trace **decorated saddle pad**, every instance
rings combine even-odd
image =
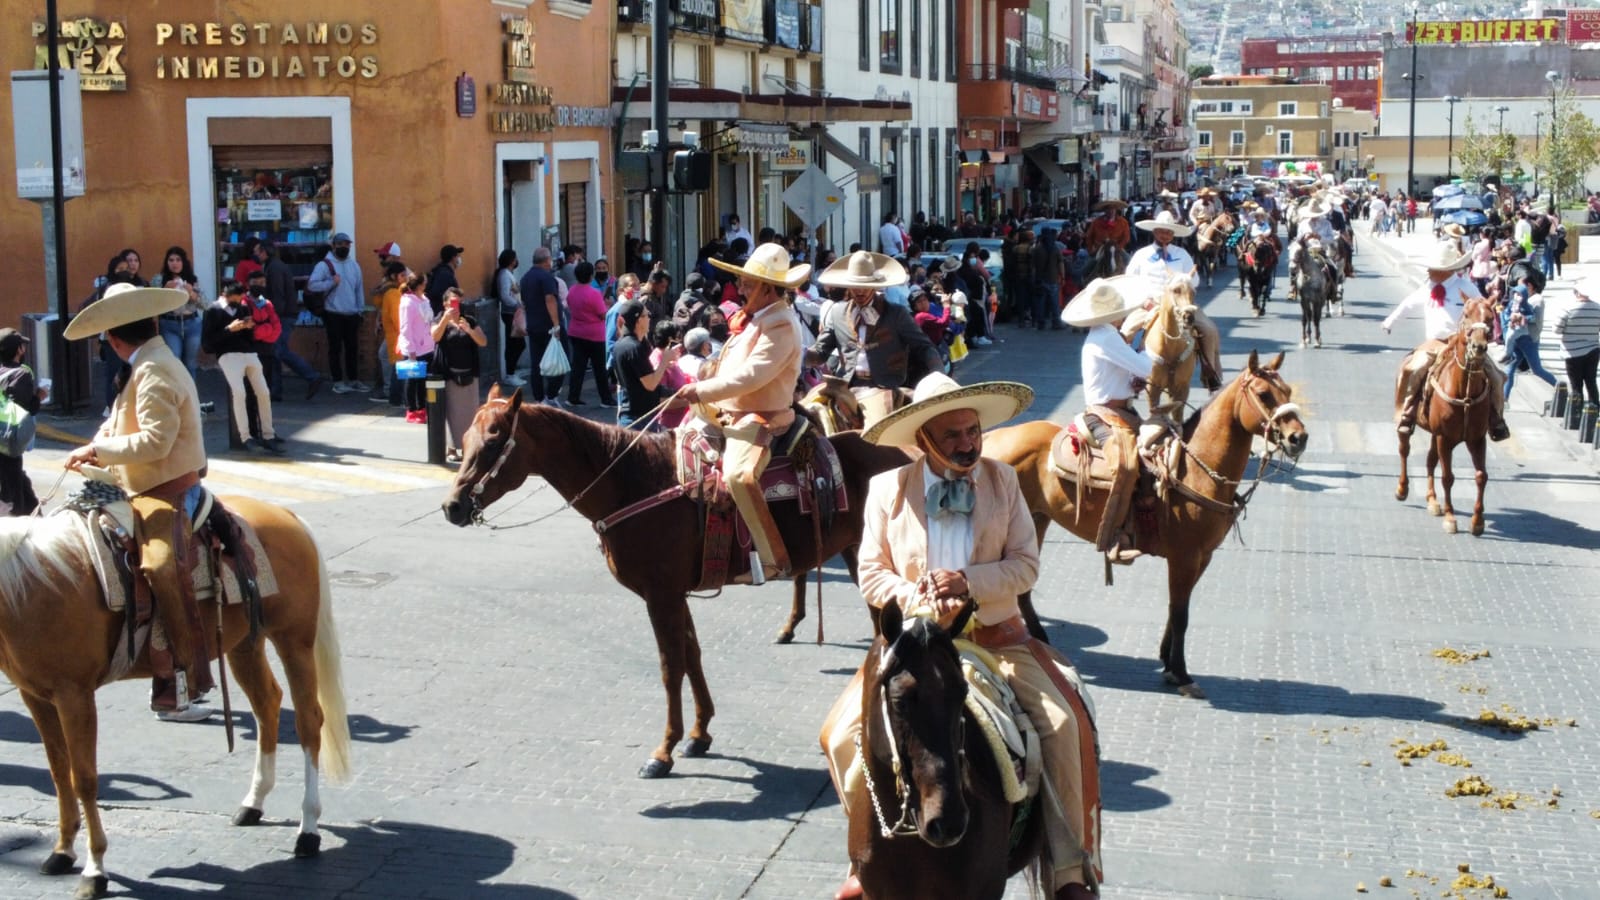
[[[1039,737],[1035,728],[1010,687],[995,671],[998,662],[985,650],[973,642],[957,640],[956,645],[969,689],[965,701],[967,711],[984,736],[1002,783],[1006,801],[1019,804],[1037,793],[1041,776],[1042,760]]]
[[[841,463],[832,443],[820,434],[806,435],[801,429],[809,427],[809,421],[801,416],[794,427],[771,444],[772,457],[761,478],[763,494],[768,503],[790,500],[799,501],[801,514],[811,515],[813,504],[811,485],[806,491],[800,488],[800,479],[808,465],[816,475],[825,479],[833,493],[833,511],[848,510],[846,486]],[[726,501],[726,488],[722,478],[722,436],[714,430],[701,430],[685,424],[674,431],[678,477],[679,483],[689,488],[691,496],[717,505]]]

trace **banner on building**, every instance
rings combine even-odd
[[[763,0],[722,0],[721,5],[722,33],[724,37],[758,43],[765,43],[764,8]]]
[[[1559,42],[1563,40],[1563,20],[1554,18],[1418,22],[1407,24],[1406,39],[1415,44],[1455,44],[1533,42]]]
[[[770,44],[790,49],[804,49],[801,36],[801,25],[802,7],[799,0],[773,0],[766,6],[767,30],[767,39]]]
[[[777,152],[768,157],[767,163],[769,170],[783,172],[797,172],[804,171],[811,166],[812,158],[812,146],[809,141],[791,140],[788,144],[787,150]]]
[[[1566,39],[1568,43],[1577,44],[1600,42],[1600,10],[1588,9],[1569,9],[1567,13],[1566,30]]]
[[[672,23],[675,28],[698,33],[714,34],[719,24],[719,13],[717,0],[670,0],[670,8],[674,14]]]

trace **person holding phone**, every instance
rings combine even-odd
[[[479,405],[480,349],[487,345],[487,338],[472,315],[462,314],[460,289],[449,288],[444,295],[444,311],[432,326],[431,333],[436,343],[436,368],[445,380],[444,406],[448,429],[447,462],[460,462],[462,455],[462,443]]]
[[[258,310],[244,285],[231,280],[224,284],[221,297],[207,308],[202,318],[201,341],[203,348],[215,355],[228,385],[234,420],[240,441],[248,452],[283,455],[283,441],[276,436],[273,426],[270,394],[257,346],[255,314]],[[247,381],[255,396],[261,436],[258,440],[251,436],[245,390]],[[272,309],[270,302],[263,300],[267,311]]]

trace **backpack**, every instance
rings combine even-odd
[[[318,318],[322,318],[326,312],[326,302],[328,291],[316,291],[309,288],[309,278],[306,287],[302,291],[302,307]],[[330,272],[335,272],[331,262],[325,258],[319,261],[318,265],[327,265]]]
[[[33,374],[27,366],[19,366],[0,378],[0,454],[12,457],[20,457],[32,444],[35,434],[34,416],[11,396],[10,389],[22,373]]]

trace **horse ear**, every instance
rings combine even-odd
[[[948,629],[948,634],[955,636],[963,633],[967,625],[976,611],[977,605],[975,600],[969,598],[964,604],[957,617]]]
[[[1253,372],[1259,370],[1259,357],[1257,351],[1252,350],[1246,364],[1246,370]]]
[[[500,386],[497,380],[491,384],[491,388],[485,398],[489,401],[499,400],[501,396]]]
[[[898,603],[891,599],[881,610],[879,620],[880,632],[887,645],[893,645],[899,638],[903,631],[903,614]]]
[[[516,387],[510,397],[508,403],[509,408],[513,410],[519,410],[523,403],[523,387]]]
[[[1273,359],[1266,364],[1266,369],[1274,372],[1278,371],[1285,358],[1284,352],[1280,351]]]

